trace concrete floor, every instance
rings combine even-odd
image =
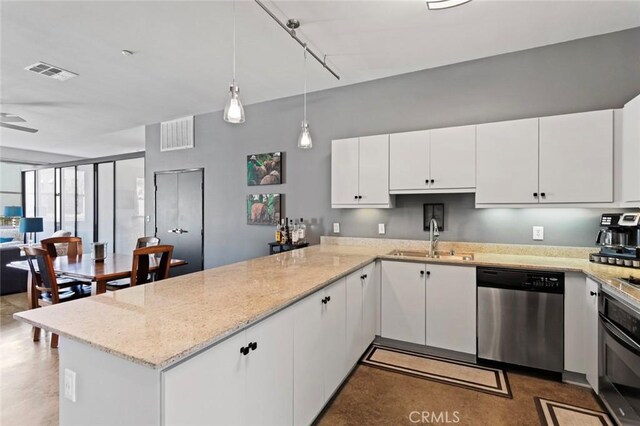
[[[353,425],[357,424],[378,425],[426,424],[425,417],[433,424],[456,423],[462,425],[500,425],[504,424],[533,425],[540,424],[533,397],[538,396],[596,410],[602,409],[590,390],[580,387],[515,373],[508,374],[514,399],[507,399],[475,391],[386,371],[363,365],[359,365],[334,399],[317,421],[318,425]],[[32,342],[30,335],[30,327],[13,319],[11,314],[27,309],[26,293],[0,297],[0,426],[45,425],[58,424],[58,350],[49,348],[50,334],[44,333],[40,342]],[[422,424],[410,420],[422,419]]]

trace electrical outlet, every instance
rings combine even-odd
[[[76,373],[73,371],[65,368],[64,379],[64,394],[65,398],[73,402],[76,402]]]
[[[386,233],[385,229],[385,225],[384,223],[380,223],[378,226],[378,233],[381,234],[381,235]]]
[[[336,233],[340,233],[340,224],[338,222],[334,222],[336,223],[333,223],[333,232]]]
[[[533,226],[533,240],[544,240],[544,227],[542,226]]]

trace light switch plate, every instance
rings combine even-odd
[[[65,368],[64,377],[64,394],[65,398],[73,402],[76,402],[76,374],[74,371]]]
[[[333,232],[336,233],[340,233],[340,224],[338,222],[334,222],[333,225]]]
[[[533,226],[533,240],[544,240],[544,227],[542,226]]]
[[[380,223],[379,225],[378,223],[378,233],[381,234],[381,235],[386,233],[385,229],[385,225],[384,223]]]

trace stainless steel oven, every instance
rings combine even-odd
[[[599,302],[599,340],[600,344],[599,365],[599,382],[600,396],[611,413],[621,425],[640,425],[640,309],[608,293],[603,290]]]

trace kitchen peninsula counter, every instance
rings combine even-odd
[[[640,307],[640,289],[618,282],[615,278],[632,275],[640,278],[640,270],[590,263],[586,258],[589,251],[594,249],[441,242],[439,249],[474,252],[474,260],[429,259],[418,257],[389,255],[395,249],[426,249],[428,242],[395,240],[323,238],[323,244],[272,256],[258,258],[84,299],[15,314],[15,318],[58,334],[63,337],[153,369],[164,369],[262,320],[377,259],[477,266],[510,267],[583,273]]]

